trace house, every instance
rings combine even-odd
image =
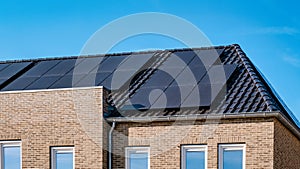
[[[1,168],[75,168],[152,169],[192,169],[196,168],[243,169],[257,168],[298,169],[300,165],[300,126],[298,121],[280,99],[276,93],[238,45],[233,45],[202,48],[165,50],[87,56],[10,61],[0,62],[0,103],[1,107],[0,122]]]

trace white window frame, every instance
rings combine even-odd
[[[3,169],[4,168],[3,164],[4,166],[3,161],[3,147],[20,147],[20,169],[22,168],[22,150],[21,141],[0,141],[0,169]]]
[[[75,148],[73,147],[51,147],[51,169],[56,169],[56,163],[57,159],[56,158],[56,154],[63,153],[72,153],[73,157],[73,169],[75,169]]]
[[[243,163],[243,169],[246,169],[246,144],[219,144],[219,169],[223,169],[223,151],[226,150],[230,151],[231,150],[241,150],[243,151],[243,155],[242,159]]]
[[[130,154],[133,153],[141,152],[142,153],[147,153],[148,161],[148,169],[150,169],[150,147],[126,147],[125,150],[125,159],[126,157],[125,163],[126,169],[130,169],[130,164],[129,162],[130,158]]]
[[[207,161],[208,157],[207,159],[208,150],[207,145],[182,145],[181,148],[181,167],[182,169],[186,169],[186,165],[185,167],[186,161],[186,152],[189,151],[195,151],[199,152],[198,151],[206,153],[205,154],[205,159],[204,157],[205,163],[205,169],[207,169]]]

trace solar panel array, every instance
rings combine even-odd
[[[219,61],[219,56],[223,51],[223,49],[216,50],[212,49],[210,50],[204,50],[186,51],[174,52],[152,75],[130,99],[130,104],[135,105],[139,105],[139,109],[156,109],[188,107],[197,107],[210,106],[224,86],[236,68],[236,65],[222,65]],[[123,107],[128,107],[128,104]]]
[[[140,53],[109,56],[89,57],[60,59],[38,60],[30,62],[8,63],[4,63],[0,64],[0,89],[3,91],[66,88],[94,86],[103,86],[108,89],[113,90],[119,90],[122,86],[131,84],[132,80],[141,72],[151,68],[150,66],[153,62],[153,57],[156,53]],[[168,108],[210,106],[229,78],[236,69],[236,65],[222,65],[219,61],[219,56],[223,51],[223,49],[210,49],[204,50],[197,50],[175,51],[167,58],[131,96],[129,101],[131,105],[137,105],[138,109],[153,109]],[[130,107],[130,105],[126,105],[123,107]]]
[[[39,61],[30,69],[21,75],[16,79],[1,89],[3,91],[24,90],[48,89],[77,87],[98,86],[103,86],[109,89],[113,90],[117,89],[134,75],[152,56],[154,54],[135,54],[131,55],[126,55],[103,57],[94,57],[73,59],[53,60],[45,60]],[[22,62],[20,63],[14,63],[8,66],[10,64],[0,64],[0,83],[18,72],[17,68],[22,68],[29,63]],[[116,83],[112,83],[112,78],[116,79]],[[135,61],[133,65],[133,60]]]

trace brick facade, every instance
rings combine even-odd
[[[142,124],[132,123],[126,123],[118,124],[114,136],[114,154],[113,169],[123,169],[125,165],[124,153],[124,147],[129,146],[149,146],[151,154],[150,163],[151,169],[173,169],[177,168],[180,169],[180,149],[181,145],[204,144],[208,146],[208,169],[216,169],[218,165],[218,144],[223,143],[246,143],[246,168],[273,168],[274,125],[273,118],[267,119],[251,119],[221,120],[217,122],[198,121],[194,123],[192,121],[186,122],[176,122],[176,124],[169,122],[146,123]]]
[[[285,168],[292,169],[299,169],[300,167],[300,143],[299,139],[292,134],[289,130],[278,121],[276,119],[275,124],[274,145],[275,145],[274,150],[274,168],[277,169],[281,169]]]
[[[22,168],[39,168],[46,169],[50,168],[50,146],[75,146],[75,160],[76,168],[86,169],[97,168],[106,168],[106,154],[103,150],[103,146],[106,146],[106,138],[107,133],[102,131],[104,127],[102,113],[102,88],[96,88],[69,89],[59,90],[51,90],[12,92],[2,92],[0,95],[1,104],[0,123],[0,140],[22,140]]]
[[[108,161],[107,146],[108,132],[110,128],[109,124],[103,119],[103,89],[99,87],[92,88],[64,89],[53,90],[2,92],[0,95],[1,102],[0,125],[1,129],[0,134],[0,141],[13,140],[22,140],[22,168],[50,168],[50,147],[55,146],[75,146],[75,168],[86,169],[91,168],[107,168]],[[151,154],[150,163],[151,169],[179,169],[181,161],[180,149],[182,145],[203,144],[208,145],[208,169],[214,169],[218,168],[218,144],[225,143],[242,143],[246,144],[246,168],[274,168],[279,169],[286,168],[295,169],[299,168],[300,148],[300,141],[282,124],[273,117],[259,118],[253,118],[187,121],[140,123],[131,122],[117,123],[116,127],[113,133],[113,169],[125,169],[125,147],[132,146],[149,146]]]

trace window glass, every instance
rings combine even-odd
[[[52,169],[74,169],[74,147],[52,147],[51,149],[52,157],[51,161]]]
[[[127,148],[126,149],[126,169],[150,169],[149,158],[150,151],[149,147],[129,147]]]
[[[20,146],[5,146],[4,144],[3,148],[2,152],[3,152],[2,156],[3,162],[3,168],[6,169],[20,169],[21,167],[21,159]]]
[[[187,151],[186,154],[186,169],[205,169],[205,152],[203,151]]]
[[[146,153],[131,153],[130,156],[130,169],[148,169],[148,154]]]
[[[185,169],[205,169],[206,167],[206,160],[207,146],[205,145],[184,145],[186,146],[182,146],[182,168]]]
[[[73,153],[57,153],[56,156],[56,169],[73,169]]]
[[[220,169],[245,169],[245,145],[243,144],[224,144],[219,146],[219,165]]]
[[[226,150],[226,148],[223,152],[223,168],[226,169],[243,169],[243,151],[241,150]]]

